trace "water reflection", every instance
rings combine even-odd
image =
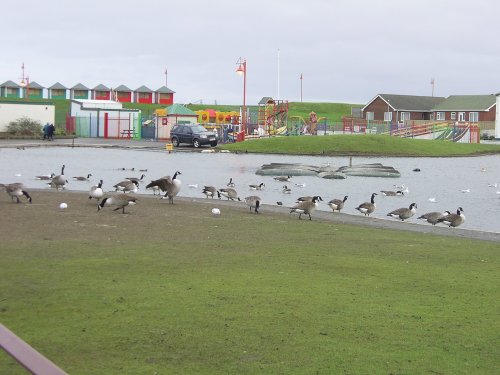
[[[324,198],[320,210],[331,210],[325,203],[332,199],[349,196],[343,212],[355,215],[360,215],[354,208],[361,203],[369,200],[372,193],[382,190],[396,190],[395,186],[404,184],[409,190],[404,196],[394,197],[376,196],[377,209],[372,216],[393,220],[385,215],[398,207],[407,207],[415,201],[418,205],[417,216],[425,212],[450,210],[454,212],[459,206],[463,207],[467,219],[462,228],[500,232],[499,216],[500,210],[500,187],[495,188],[500,182],[500,156],[490,156],[455,158],[405,158],[353,157],[353,164],[378,162],[396,168],[401,174],[400,178],[349,177],[344,180],[329,180],[311,176],[296,176],[287,184],[293,189],[291,194],[282,194],[283,183],[276,181],[270,176],[259,176],[254,173],[265,163],[301,163],[321,166],[330,165],[338,167],[349,164],[349,157],[327,157],[210,153],[169,153],[162,151],[148,151],[92,148],[59,148],[0,149],[2,164],[0,179],[1,183],[22,182],[29,188],[51,188],[43,181],[34,180],[36,176],[60,171],[62,164],[66,164],[67,189],[87,191],[91,185],[103,179],[103,190],[111,191],[113,185],[127,177],[140,177],[142,173],[146,174],[144,181],[148,182],[165,175],[172,175],[177,170],[182,172],[183,187],[179,196],[204,197],[201,191],[205,184],[223,188],[232,177],[241,198],[255,193],[248,185],[264,183],[266,187],[258,193],[266,204],[276,204],[279,200],[286,206],[292,206],[298,196],[319,195]],[[92,174],[89,182],[72,180],[72,176],[88,175]],[[409,223],[427,224],[412,218]],[[142,183],[139,193],[148,193]],[[196,184],[199,188],[191,188],[187,186]],[[471,190],[467,194],[462,190]]]

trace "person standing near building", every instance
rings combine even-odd
[[[49,139],[48,138],[48,131],[50,124],[47,122],[43,127],[43,140]]]
[[[48,128],[48,138],[49,142],[51,140],[53,141],[54,140],[53,135],[54,137],[55,127],[53,123],[51,123]]]

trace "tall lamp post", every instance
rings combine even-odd
[[[243,101],[242,122],[242,131],[246,134],[247,127],[246,108],[246,76],[247,70],[246,59],[244,59],[240,57],[237,62],[238,67],[236,71],[237,74],[242,75],[243,75]]]
[[[25,90],[24,97],[26,99],[30,98],[29,97],[29,77],[27,76],[25,76],[25,69],[24,64],[23,62],[21,67],[22,69],[22,78],[20,84],[21,87]]]

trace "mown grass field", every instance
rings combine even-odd
[[[0,321],[70,374],[447,374],[496,374],[500,364],[498,353],[499,269],[498,243],[487,242],[341,224],[318,220],[298,220],[296,215],[269,213],[264,206],[260,215],[250,214],[245,206],[221,207],[221,216],[210,215],[218,200],[192,204],[187,198],[172,204],[145,196],[124,215],[107,208],[99,212],[83,193],[34,191],[32,205],[12,204],[4,193],[0,200],[3,218],[1,229]],[[0,374],[25,374],[24,370],[6,355],[0,353]],[[69,204],[66,210],[56,208],[63,201]]]
[[[500,153],[500,145],[492,144],[470,144],[446,141],[408,139],[383,135],[332,135],[328,136],[275,137],[269,138],[253,139],[241,142],[219,145],[219,148],[231,151],[278,154],[313,155],[372,155],[395,156],[468,156],[480,154],[495,154]]]

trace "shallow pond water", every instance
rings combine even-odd
[[[291,194],[282,194],[283,184],[274,180],[272,176],[260,176],[254,173],[265,163],[300,163],[320,166],[327,165],[338,167],[349,164],[349,157],[324,157],[247,154],[183,152],[166,153],[166,151],[55,147],[51,148],[27,148],[23,150],[12,148],[0,149],[1,168],[0,179],[1,183],[22,182],[29,188],[51,188],[43,181],[35,180],[36,175],[60,173],[62,164],[66,165],[65,175],[68,179],[67,190],[86,191],[100,179],[104,180],[103,189],[113,191],[113,185],[127,177],[139,177],[144,173],[146,183],[165,175],[173,175],[175,171],[180,171],[183,187],[179,196],[204,197],[201,191],[204,185],[213,185],[219,188],[224,187],[232,177],[240,197],[258,194],[265,204],[275,204],[279,201],[290,207],[298,197],[308,195],[319,195],[324,199],[320,204],[320,210],[330,211],[326,203],[333,198],[341,198],[348,195],[344,213],[360,215],[355,209],[360,203],[368,201],[372,193],[382,190],[396,190],[395,185],[404,185],[409,190],[404,196],[394,197],[376,196],[377,209],[372,216],[389,220],[395,220],[386,216],[388,212],[401,207],[407,207],[414,201],[418,206],[417,214],[409,221],[423,225],[430,225],[415,218],[419,215],[431,211],[455,211],[460,205],[464,210],[466,221],[461,227],[467,229],[500,232],[500,156],[491,156],[448,158],[403,158],[353,157],[352,164],[379,163],[396,168],[401,174],[401,178],[385,178],[348,176],[345,180],[322,179],[315,176],[294,176],[286,185],[292,189]],[[257,192],[249,189],[249,184],[259,184],[263,182],[265,186],[263,190]],[[85,176],[89,173],[93,174],[89,181],[75,181],[72,176]],[[138,193],[148,193],[143,182]],[[413,172],[417,167],[421,172]]]

